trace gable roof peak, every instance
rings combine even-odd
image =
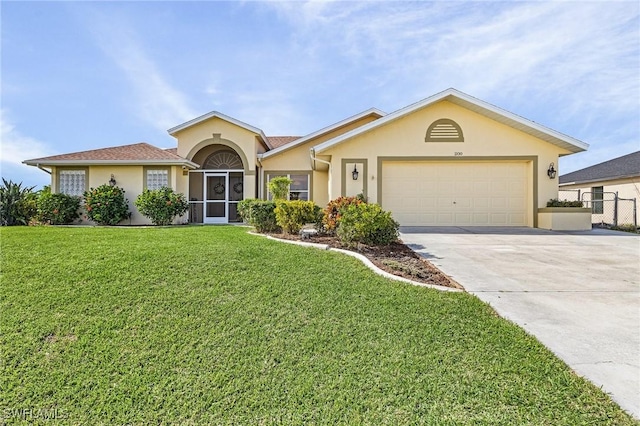
[[[181,131],[213,118],[218,118],[243,128],[257,134],[262,138],[263,142],[267,143],[267,138],[262,130],[256,127],[214,110],[193,119],[185,122],[167,130],[170,135],[175,137],[175,134]]]
[[[405,116],[416,111],[444,100],[448,101],[498,122],[514,128],[574,153],[586,150],[589,145],[579,140],[541,125],[535,122],[486,102],[453,88],[449,88],[445,90],[400,109],[379,119],[320,144],[314,147],[314,152],[319,153],[355,136],[369,131]]]

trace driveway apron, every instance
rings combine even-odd
[[[514,322],[536,337],[575,371],[611,395],[612,399],[636,418],[640,418],[640,235],[598,229],[582,232],[557,232],[530,228],[426,227],[402,227],[400,236],[404,242],[463,286],[470,293],[491,305],[501,316]]]

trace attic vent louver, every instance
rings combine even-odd
[[[455,121],[448,119],[440,119],[435,121],[428,127],[425,139],[425,142],[464,142],[463,132],[459,125]]]

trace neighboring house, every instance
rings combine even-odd
[[[640,224],[640,207],[637,203],[640,199],[640,150],[614,159],[563,175],[559,177],[560,198],[574,199],[588,202],[587,206],[592,208],[592,219],[593,223],[621,224]]]
[[[586,150],[587,144],[453,89],[449,89],[389,114],[373,108],[302,137],[267,137],[261,129],[217,112],[211,112],[170,129],[168,133],[177,139],[177,149],[163,150],[144,143],[29,160],[24,162],[52,173],[52,191],[76,194],[108,182],[112,176],[125,191],[130,203],[145,189],[167,185],[187,195],[191,207],[185,220],[194,223],[219,223],[238,222],[237,202],[246,198],[270,198],[266,183],[275,176],[287,175],[293,180],[290,198],[312,200],[321,207],[336,197],[362,194],[392,213],[401,225],[444,225],[521,226],[538,227],[538,209],[558,195],[558,181],[548,169],[557,167],[559,157]],[[132,206],[134,224],[148,223]]]

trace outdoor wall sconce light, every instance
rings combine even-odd
[[[113,186],[117,185],[115,184],[117,183],[113,174],[111,174],[111,177],[108,183],[109,183],[109,185],[113,187]]]
[[[354,180],[358,180],[359,172],[357,169],[357,165],[355,164],[354,163],[354,168],[352,172],[352,179]]]
[[[547,173],[550,179],[554,179],[556,176],[557,171],[556,171],[554,167],[554,162],[550,163]]]

